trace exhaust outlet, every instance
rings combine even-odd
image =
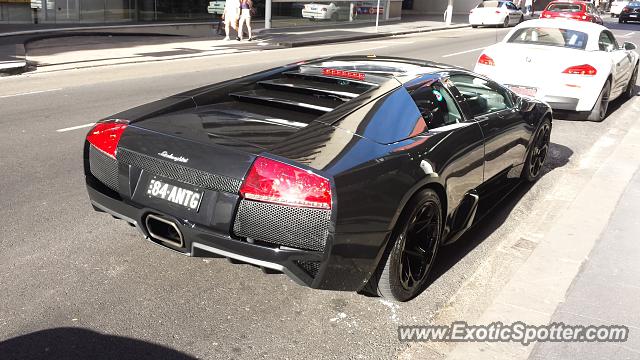
[[[182,233],[174,222],[153,214],[148,214],[145,220],[146,228],[152,238],[175,247],[183,247],[184,243]]]

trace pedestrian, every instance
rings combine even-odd
[[[240,6],[241,12],[240,16],[238,32],[239,36],[238,40],[242,41],[244,31],[243,30],[245,23],[248,31],[248,42],[253,40],[252,36],[251,19],[252,14],[254,11],[253,4],[252,0],[240,0]]]
[[[239,0],[225,0],[225,6],[222,17],[225,22],[225,29],[226,35],[224,39],[226,41],[230,40],[230,27],[237,31],[238,31],[238,23],[240,7]],[[237,38],[239,41],[239,36]]]
[[[532,11],[533,0],[525,0],[525,4],[526,14],[533,16]]]

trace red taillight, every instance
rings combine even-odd
[[[366,76],[364,73],[341,70],[336,69],[324,68],[322,71],[323,75],[330,76],[346,78],[354,79],[359,80],[364,80]]]
[[[495,11],[496,14],[500,14],[502,12],[498,10]]]
[[[582,65],[579,65],[570,67],[564,70],[563,73],[567,74],[584,75],[592,76],[597,74],[597,71],[593,66],[586,64]]]
[[[260,201],[285,205],[326,209],[331,209],[332,196],[329,180],[313,173],[272,159],[258,157],[253,164],[240,189],[240,194],[245,198]]]
[[[495,63],[493,59],[485,54],[482,54],[479,58],[477,62],[480,64],[488,65],[491,66],[495,66]]]
[[[107,155],[113,158],[116,156],[117,146],[121,136],[128,124],[128,121],[118,120],[109,120],[111,121],[100,122],[96,124],[86,137],[87,141]]]
[[[623,8],[622,12],[627,13],[629,13],[631,11],[630,8],[626,7],[624,8]]]

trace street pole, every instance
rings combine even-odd
[[[454,0],[449,0],[446,12],[446,25],[451,25],[452,20],[453,4]]]
[[[265,29],[271,29],[272,0],[266,0],[265,5]]]
[[[376,32],[378,32],[379,19],[380,1],[381,0],[377,0],[376,15],[376,22],[375,29],[376,27]]]

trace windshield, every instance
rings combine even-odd
[[[508,40],[507,43],[518,43],[542,45],[562,47],[577,49],[585,49],[587,42],[589,36],[585,33],[573,30],[554,28],[530,27],[518,29]]]
[[[640,7],[640,2],[631,2],[626,6],[633,7]]]
[[[581,4],[561,3],[557,3],[555,4],[550,4],[548,8],[547,9],[548,11],[557,12],[581,12],[582,10],[582,6]]]

